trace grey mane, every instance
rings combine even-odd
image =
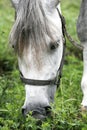
[[[45,36],[48,35],[52,40],[52,38],[49,25],[47,24],[49,24],[46,17],[44,6],[42,3],[42,0],[20,0],[19,3],[19,5],[17,11],[17,17],[10,34],[10,42],[14,47],[17,52],[23,52],[24,47],[28,48],[26,47],[30,44],[36,45],[34,46],[40,45],[44,42],[46,45],[46,40]]]

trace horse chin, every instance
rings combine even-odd
[[[33,111],[32,113],[32,117],[39,120],[43,120],[42,121],[46,119],[47,117],[47,116],[43,114],[36,111]],[[27,114],[30,112],[24,112],[26,111],[22,109],[22,113],[24,117],[27,117]]]
[[[47,117],[47,116],[40,113],[36,113],[32,115],[35,119],[42,120],[42,121],[46,119]]]

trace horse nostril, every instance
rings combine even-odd
[[[49,106],[47,106],[45,107],[46,113],[47,116],[51,115],[51,107]]]

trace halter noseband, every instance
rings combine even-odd
[[[20,76],[21,80],[24,84],[37,86],[41,86],[52,85],[57,85],[58,88],[60,84],[61,74],[62,70],[64,61],[65,47],[65,42],[64,40],[63,48],[63,52],[62,57],[59,68],[58,69],[56,76],[54,79],[45,80],[41,80],[31,79],[24,78],[23,74],[20,72]],[[62,24],[62,30],[64,38],[65,39],[64,31],[65,27],[65,22],[63,17],[60,13],[58,9],[57,7],[57,9],[58,13],[60,17]]]
[[[38,80],[32,79],[28,79],[24,78],[21,74],[21,78],[22,82],[29,85],[40,86],[52,85],[56,84],[54,85],[58,85],[57,80],[56,78],[48,80]]]

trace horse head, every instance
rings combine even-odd
[[[57,87],[55,81],[58,70],[60,67],[63,51],[63,40],[62,27],[61,20],[60,16],[57,11],[57,5],[59,4],[59,0],[12,0],[12,2],[16,10],[17,14],[17,16],[14,24],[10,34],[10,42],[13,47],[14,45],[14,48],[18,56],[18,61],[20,72],[21,72],[22,80],[25,84],[25,87],[26,95],[24,104],[22,108],[22,112],[25,116],[29,111],[32,111],[32,115],[36,118],[43,119],[47,116],[48,110],[50,108],[51,108],[50,104],[53,103],[54,99],[54,95]]]

